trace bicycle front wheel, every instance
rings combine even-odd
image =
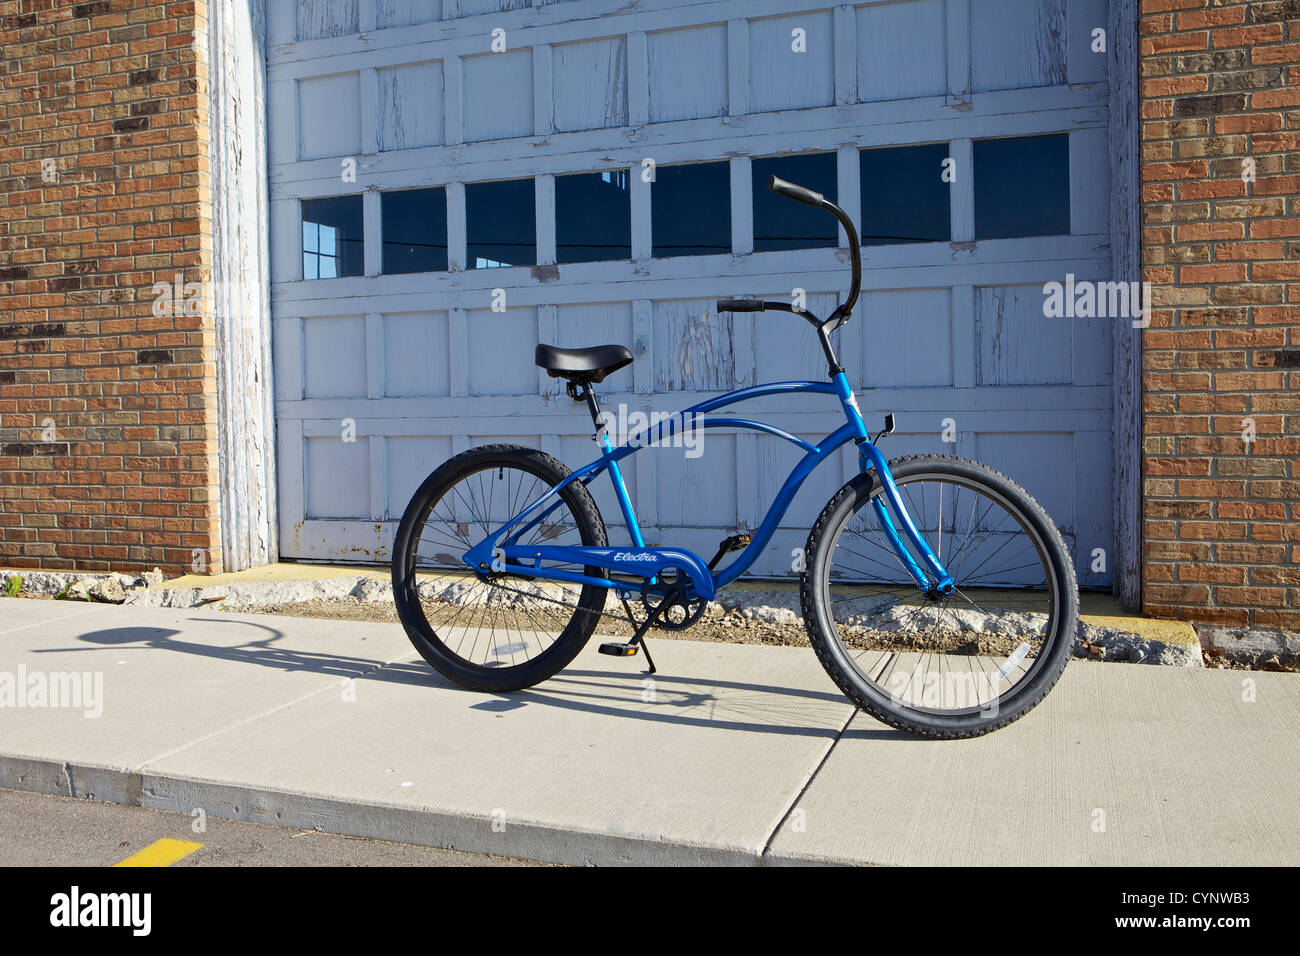
[[[974,736],[1005,726],[1035,706],[1057,681],[1069,658],[1077,627],[1078,593],[1072,561],[1054,521],[1024,489],[1000,473],[977,462],[953,457],[916,455],[889,463],[899,492],[919,531],[956,583],[949,595],[919,589],[888,541],[871,502],[882,490],[872,474],[857,475],[830,500],[810,534],[800,596],[810,639],[825,669],[858,706],[889,724],[922,735],[946,738]]]

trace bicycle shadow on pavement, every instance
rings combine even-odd
[[[152,626],[132,626],[97,630],[78,635],[77,640],[91,646],[82,646],[34,649],[33,653],[91,652],[106,649],[154,649],[289,671],[302,671],[343,678],[378,677],[392,661],[276,646],[286,636],[284,632],[269,625],[238,619],[187,619],[208,624],[237,625],[263,631],[264,637],[235,644],[220,645],[182,639],[181,629]],[[418,683],[413,674],[395,671],[380,678],[397,683]]]
[[[184,640],[180,629],[154,626],[134,626],[96,630],[77,635],[82,646],[34,649],[34,653],[62,653],[131,648],[160,650],[287,671],[304,671],[328,676],[455,691],[473,698],[471,709],[507,713],[533,705],[644,721],[736,731],[833,739],[841,736],[851,704],[836,692],[748,682],[676,676],[662,672],[653,675],[653,694],[648,696],[647,673],[610,670],[567,669],[539,685],[512,693],[492,694],[462,688],[444,678],[422,660],[385,660],[277,646],[287,635],[273,626],[241,619],[203,618],[191,621],[253,628],[262,634],[258,639],[223,645]],[[876,728],[853,728],[853,737],[906,738],[902,732],[883,726]],[[840,703],[844,712],[828,721],[827,707]]]

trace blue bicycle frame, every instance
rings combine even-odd
[[[819,465],[850,440],[858,444],[860,472],[874,471],[881,492],[872,495],[871,506],[889,543],[920,590],[948,594],[954,587],[953,579],[919,533],[898,492],[886,461],[869,437],[846,374],[836,358],[828,335],[850,318],[861,287],[861,257],[856,229],[846,212],[814,191],[771,177],[767,188],[788,198],[832,213],[845,231],[851,256],[851,287],[843,303],[823,321],[795,304],[747,299],[718,300],[718,312],[784,311],[797,315],[814,326],[828,361],[829,382],[794,381],[758,385],[726,393],[688,408],[676,418],[646,429],[615,448],[599,423],[598,407],[588,381],[583,380],[581,396],[587,399],[603,454],[599,459],[575,471],[462,555],[470,569],[603,587],[625,592],[639,589],[644,584],[542,566],[549,561],[594,567],[633,576],[653,586],[669,569],[688,578],[687,597],[711,600],[717,591],[745,572],[767,545],[805,478]],[[731,564],[715,572],[696,554],[681,548],[647,548],[618,463],[641,448],[658,443],[688,421],[694,426],[747,429],[773,435],[795,444],[806,452],[787,478],[751,540]],[[560,492],[573,481],[588,483],[603,471],[608,471],[634,548],[521,544],[520,539],[561,505]],[[773,425],[744,418],[701,418],[708,412],[752,398],[799,393],[836,395],[846,416],[846,423],[815,446]],[[569,395],[580,397],[571,378]]]
[[[874,471],[881,490],[870,502],[887,540],[920,590],[949,593],[954,581],[920,533],[900,496],[886,461],[869,437],[845,372],[839,369],[828,382],[795,381],[764,384],[733,391],[692,406],[678,416],[648,428],[614,448],[603,428],[598,434],[602,457],[576,470],[462,555],[472,569],[629,591],[641,587],[619,580],[542,566],[544,561],[601,567],[653,582],[667,567],[685,572],[691,596],[711,600],[717,591],[744,573],[768,544],[802,483],[819,465],[850,440],[858,444],[860,471]],[[647,548],[618,463],[638,451],[670,437],[689,421],[690,427],[747,429],[780,437],[806,452],[788,476],[749,543],[729,565],[714,572],[698,556],[682,548]],[[573,481],[589,482],[607,470],[634,548],[574,546],[522,545],[519,538],[543,522],[561,503],[559,492]],[[815,445],[770,424],[743,418],[703,417],[709,412],[753,398],[800,393],[830,394],[839,398],[847,423]],[[915,549],[919,562],[904,540]]]

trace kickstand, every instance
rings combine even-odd
[[[626,644],[631,645],[639,645],[645,656],[649,674],[656,674],[656,669],[644,637],[645,632],[650,628],[667,607],[666,603],[649,614],[645,622],[638,625],[632,613],[627,598],[620,596],[630,623],[636,627],[633,637]]]
[[[636,639],[645,655],[648,668],[647,673],[652,674],[656,674],[656,668],[643,635]]]

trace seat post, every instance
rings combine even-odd
[[[594,425],[598,433],[601,427],[601,412],[597,398],[590,382],[585,382],[578,384],[570,382],[570,394],[577,400],[585,400]]]

